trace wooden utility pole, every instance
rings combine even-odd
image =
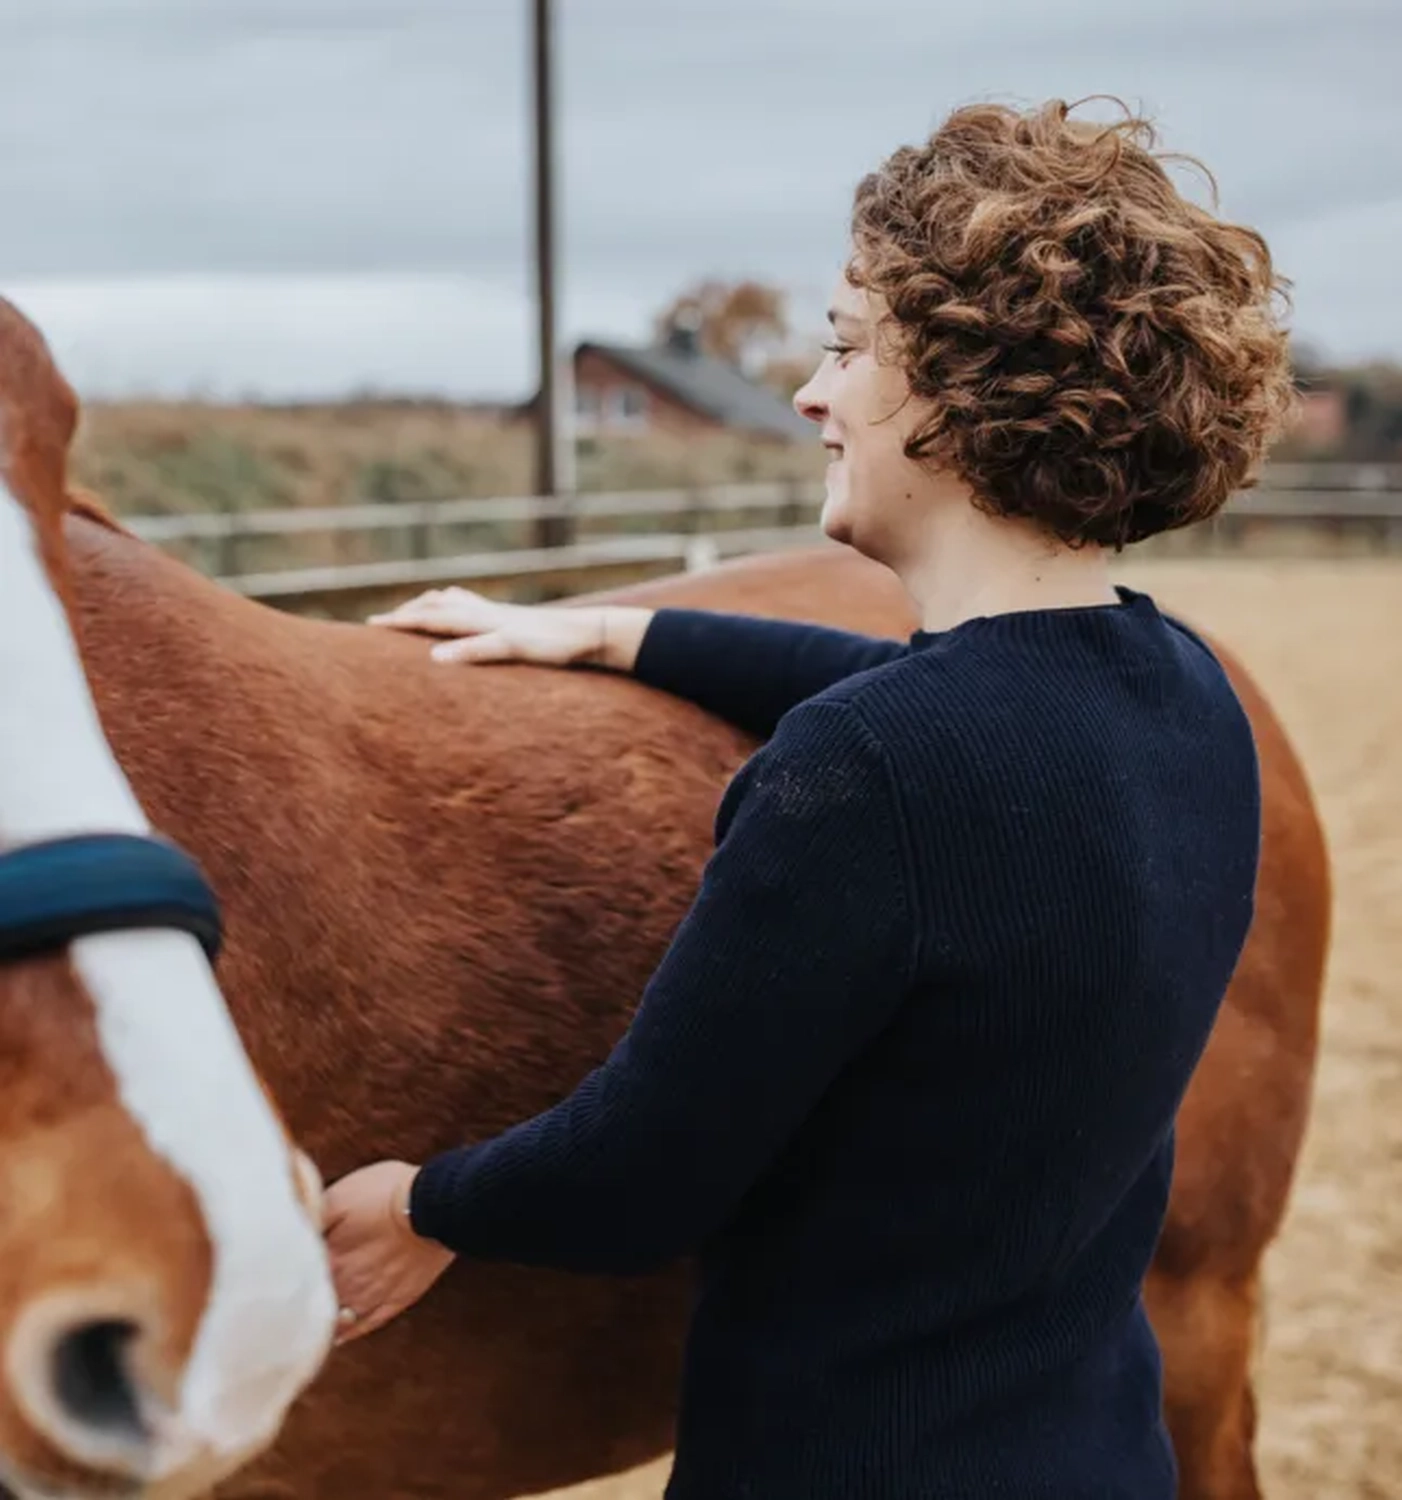
[[[554,135],[553,126],[554,64],[553,0],[531,0],[533,11],[534,214],[537,297],[537,352],[539,380],[535,419],[535,493],[553,499],[569,488],[561,471],[562,396],[556,332]],[[542,546],[562,545],[570,539],[571,524],[563,517],[542,517],[536,525],[536,544]]]

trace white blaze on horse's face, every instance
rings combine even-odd
[[[142,931],[87,936],[69,946],[68,961],[92,1004],[100,1055],[115,1082],[116,1098],[151,1153],[186,1187],[202,1221],[186,1239],[202,1241],[208,1285],[187,1357],[173,1378],[134,1392],[142,1408],[144,1439],[88,1424],[66,1407],[52,1373],[55,1340],[75,1325],[125,1317],[115,1278],[164,1275],[165,1263],[124,1259],[121,1243],[103,1248],[114,1286],[96,1290],[82,1280],[19,1308],[10,1326],[0,1330],[0,1383],[43,1441],[74,1466],[117,1470],[184,1494],[191,1469],[227,1470],[271,1440],[294,1398],[321,1367],[334,1330],[334,1297],[319,1227],[298,1195],[290,1147],[260,1088],[202,953],[193,937],[174,931]],[[33,522],[0,477],[0,848],[76,833],[149,833],[149,826],[102,733],[67,619],[41,562]],[[130,1363],[141,1371],[141,1338],[149,1333],[155,1349],[170,1333],[137,1325]],[[0,1467],[23,1490],[25,1474],[3,1457]],[[82,1160],[83,1173],[102,1174],[102,1159]],[[43,1253],[60,1259],[66,1246],[53,1242]]]

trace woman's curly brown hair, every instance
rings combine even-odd
[[[859,184],[854,203],[849,281],[886,300],[885,329],[916,396],[930,400],[932,412],[907,445],[907,455],[949,469],[969,484],[981,508],[1002,516],[1031,518],[1066,542],[1119,546],[1212,516],[1234,491],[1255,484],[1261,459],[1293,407],[1287,335],[1276,316],[1289,284],[1275,273],[1265,239],[1249,228],[1227,223],[1181,196],[1166,173],[1153,127],[1121,105],[1125,118],[1104,126],[1069,120],[1070,107],[1058,99],[1026,114],[991,103],[960,108],[922,146],[900,148]]]

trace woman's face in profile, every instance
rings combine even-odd
[[[915,527],[927,514],[931,477],[905,453],[905,445],[923,412],[922,404],[911,397],[906,375],[879,346],[880,303],[871,294],[852,285],[840,277],[828,312],[832,333],[817,371],[793,398],[796,410],[816,424],[829,455],[822,523],[825,535],[889,565],[909,549]]]

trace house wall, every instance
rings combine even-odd
[[[1289,438],[1299,447],[1314,451],[1328,451],[1342,443],[1347,434],[1348,420],[1345,393],[1340,390],[1328,388],[1300,392],[1296,417],[1289,432]]]
[[[681,435],[722,431],[722,424],[693,411],[669,395],[643,383],[596,350],[585,350],[575,354],[574,371],[576,432],[580,435],[603,434],[614,435],[663,431]]]

